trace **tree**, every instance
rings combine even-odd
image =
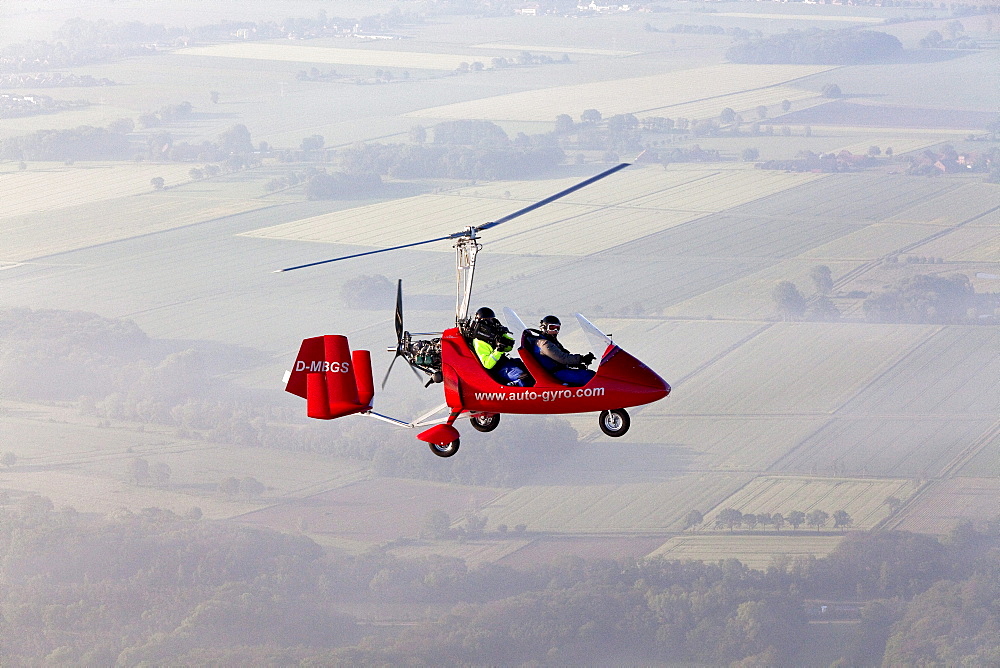
[[[759,149],[750,147],[752,148],[745,148],[742,152],[741,157],[744,162],[753,162],[759,159]]]
[[[820,265],[810,269],[810,276],[817,292],[822,295],[826,295],[832,290],[833,286],[832,272],[828,266],[824,265]]]
[[[409,138],[412,143],[419,144],[424,144],[427,139],[427,135],[426,128],[421,125],[415,125],[410,128],[409,133]]]
[[[230,156],[244,156],[253,153],[254,149],[250,133],[246,126],[242,124],[236,124],[226,131],[219,135],[219,148],[223,155]]]
[[[842,92],[838,85],[834,83],[830,83],[823,86],[821,93],[822,96],[828,98],[837,98],[842,97]]]
[[[788,281],[781,281],[776,285],[772,291],[772,297],[775,302],[779,312],[786,321],[803,315],[806,309],[806,301],[795,285]]]
[[[882,154],[881,148],[876,145],[873,145],[868,148],[867,155],[871,157],[876,157]]]
[[[771,517],[772,524],[774,525],[776,531],[780,531],[783,527],[786,521],[784,517],[781,513],[774,513]]]
[[[218,104],[219,102],[219,97],[220,95],[218,91],[210,91],[210,98],[212,103],[214,104]]]
[[[602,118],[601,113],[595,109],[588,109],[583,112],[582,113],[580,118],[583,123],[594,125],[600,122]]]
[[[788,514],[787,521],[796,531],[800,525],[804,523],[806,518],[805,513],[798,511],[793,511]]]
[[[149,482],[150,478],[150,473],[148,461],[139,457],[133,457],[127,465],[127,474],[131,482],[138,485],[143,485]]]
[[[759,120],[765,120],[768,116],[768,108],[764,105],[759,105],[756,109],[756,113]]]
[[[809,513],[806,518],[808,525],[816,527],[817,531],[822,527],[825,526],[829,518],[829,514],[822,510],[816,509]]]
[[[829,297],[822,295],[813,302],[809,309],[809,317],[816,321],[831,322],[839,320],[841,314],[839,310]]]
[[[889,507],[890,514],[895,513],[902,506],[902,501],[898,498],[894,496],[890,496],[885,499],[883,503]]]
[[[159,460],[158,462],[154,462],[150,468],[150,472],[153,480],[157,485],[162,486],[166,485],[169,481],[171,474],[171,470],[168,464]]]
[[[684,529],[687,529],[702,523],[704,519],[702,513],[696,509],[692,509],[686,516],[684,522]]]
[[[252,476],[248,476],[239,481],[239,493],[247,499],[256,499],[263,495],[267,488],[262,483]]]
[[[728,107],[722,110],[719,117],[719,121],[721,124],[728,125],[734,123],[736,119],[736,112],[732,108]]]
[[[17,459],[16,455],[12,452],[8,451],[0,455],[0,463],[5,467],[11,467],[16,463]]]
[[[431,510],[425,517],[423,527],[420,533],[420,537],[438,540],[448,537],[450,533],[451,520],[449,515],[444,511],[440,509]]]
[[[301,150],[307,152],[321,149],[324,145],[325,141],[323,136],[316,134],[303,138],[301,144]]]
[[[151,179],[150,184],[153,186],[155,190],[159,191],[164,189],[165,185],[165,180],[161,177],[155,177]]]
[[[834,512],[833,516],[835,528],[846,528],[850,526],[853,521],[850,515],[844,510],[839,510]]]
[[[558,134],[567,134],[573,131],[575,125],[571,116],[567,114],[559,114],[556,118],[554,131]]]
[[[731,532],[738,526],[742,524],[743,520],[743,516],[741,512],[732,508],[726,508],[719,512],[716,521],[717,525],[728,527]]]
[[[203,179],[205,175],[203,170],[198,168],[192,168],[189,172],[189,176],[194,180],[199,180]]]
[[[221,481],[218,486],[219,491],[228,497],[234,497],[240,492],[240,482],[237,478],[230,476]]]
[[[789,100],[786,99],[781,102],[781,107],[782,111],[787,113],[791,108],[792,104]]]

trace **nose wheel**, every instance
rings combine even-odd
[[[599,418],[599,425],[602,431],[607,435],[611,437],[619,437],[624,435],[628,430],[630,426],[630,419],[628,413],[623,409],[615,409],[602,411]]]

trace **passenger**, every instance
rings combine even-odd
[[[594,377],[595,372],[586,368],[595,360],[594,354],[589,352],[585,355],[570,353],[557,339],[561,326],[560,320],[555,315],[547,315],[540,322],[540,336],[535,339],[533,347],[535,355],[542,367],[551,373],[558,380],[566,385],[575,386],[585,385]]]
[[[469,328],[472,340],[472,348],[482,365],[498,382],[513,386],[528,386],[534,385],[521,360],[513,360],[507,355],[514,347],[514,338],[510,331],[499,322],[493,310],[487,307],[478,308]]]

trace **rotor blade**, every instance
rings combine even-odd
[[[403,325],[402,298],[402,280],[398,278],[395,314],[395,329],[397,337],[397,344],[401,341],[404,330]]]
[[[626,167],[630,166],[631,163],[620,163],[614,167],[587,179],[566,189],[499,219],[477,226],[477,231],[486,230],[530,212],[589,185],[614,173]]]
[[[382,381],[381,387],[384,391],[385,386],[395,362],[401,356],[398,352],[393,358]]]
[[[320,265],[332,262],[354,258],[416,246],[455,238],[464,234],[465,232],[422,241],[397,246],[343,256],[296,266],[276,270],[272,273],[280,273]]]

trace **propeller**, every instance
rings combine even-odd
[[[353,254],[276,270],[275,273],[290,271],[358,257],[408,248],[437,242],[465,237],[475,237],[477,232],[486,230],[519,217],[572,193],[629,166],[632,163],[621,163],[613,167],[550,196],[496,220],[477,226],[470,226],[464,230],[440,237],[401,245]],[[401,326],[401,303],[397,299],[397,331]]]
[[[403,351],[408,347],[410,340],[410,333],[404,331],[402,305],[402,280],[398,278],[395,313],[395,328],[397,339],[397,345],[395,349],[395,354],[382,381],[381,388],[384,389],[396,359],[404,356]],[[416,376],[419,382],[424,383],[419,373],[407,359],[407,364]]]

